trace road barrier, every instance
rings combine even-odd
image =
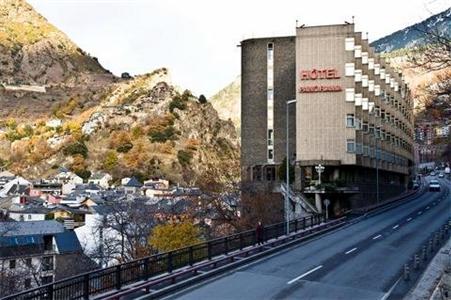
[[[428,263],[440,249],[447,241],[450,235],[451,218],[438,229],[430,235],[430,238],[415,252],[411,258],[406,262],[402,271],[402,276],[406,282],[407,281],[410,280],[412,274],[411,270],[417,271],[421,271],[421,269],[426,267]],[[430,255],[427,255],[429,251]]]
[[[117,290],[128,285],[167,274],[171,274],[174,270],[191,266],[202,261],[210,260],[215,257],[227,254],[257,244],[256,233],[255,229],[211,240],[184,248],[139,259],[124,263],[111,267],[96,270],[58,281],[2,298],[4,300],[18,299],[22,300],[47,299],[51,300],[68,299],[89,299],[98,295]],[[325,214],[319,214],[297,219],[289,222],[290,232],[296,232],[317,226],[326,221]],[[263,235],[264,241],[280,238],[285,235],[286,223],[283,222],[263,227]]]

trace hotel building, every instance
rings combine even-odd
[[[241,42],[242,58],[242,113],[241,117],[242,147],[241,161],[243,181],[265,186],[271,185],[275,188],[280,185],[279,168],[286,155],[287,127],[287,101],[297,99],[288,108],[290,161],[295,164],[296,176],[293,188],[308,197],[327,198],[332,201],[331,212],[337,214],[346,209],[367,206],[405,192],[413,162],[413,102],[403,77],[372,49],[360,33],[354,31],[354,24],[296,27],[296,36],[248,39]],[[325,167],[321,177],[321,186],[315,167],[320,164]]]

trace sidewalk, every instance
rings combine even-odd
[[[451,300],[451,238],[439,251],[430,263],[416,285],[404,298],[406,300]],[[446,290],[448,295],[446,297]]]

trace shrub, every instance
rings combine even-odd
[[[111,170],[116,167],[118,162],[118,158],[116,152],[112,150],[111,150],[109,151],[108,151],[103,162],[103,167],[108,170]]]
[[[161,131],[154,131],[149,133],[151,143],[152,142],[154,142],[163,143],[169,140],[175,140],[179,137],[176,136],[180,133],[172,126],[168,126]]]
[[[204,104],[208,103],[207,102],[207,101],[206,97],[202,94],[201,94],[198,99],[199,103]]]
[[[65,155],[69,155],[73,156],[78,154],[84,157],[85,159],[88,155],[88,150],[85,144],[82,142],[77,141],[64,147],[63,152]]]
[[[91,176],[91,171],[87,170],[76,170],[75,173],[77,175],[85,180],[89,179]]]
[[[179,150],[177,154],[177,157],[179,162],[182,166],[186,166],[189,165],[193,156],[192,152],[187,151],[183,150]]]
[[[174,110],[174,109],[185,110],[187,106],[186,105],[186,101],[182,99],[184,98],[177,95],[176,95],[169,104],[169,109],[172,114]]]
[[[133,147],[133,144],[131,142],[127,142],[125,143],[120,145],[115,149],[119,152],[122,153],[126,153],[130,151]]]

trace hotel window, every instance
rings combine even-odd
[[[354,128],[355,124],[354,123],[354,115],[352,114],[347,114],[346,117],[346,127],[350,128]]]
[[[394,86],[394,82],[395,82],[394,78],[391,78],[390,81],[390,87],[393,88]]]
[[[368,98],[362,98],[362,110],[368,110],[369,107]]]
[[[266,169],[266,180],[269,181],[275,181],[276,177],[275,167],[273,166],[267,166]]]
[[[363,149],[361,148],[363,148],[361,143],[356,143],[356,153],[361,155],[363,153]]]
[[[346,94],[345,99],[347,102],[353,102],[354,100],[354,88],[347,88],[346,90]]]
[[[374,92],[376,96],[379,96],[381,91],[380,89],[380,85],[375,85],[374,88]]]
[[[360,120],[361,119],[355,118],[354,117],[355,127],[357,130],[361,130],[362,128],[362,124]]]
[[[372,92],[373,90],[374,92],[374,80],[368,80],[368,90]]]
[[[368,58],[368,69],[370,70],[374,69],[374,58]]]
[[[366,52],[362,52],[362,64],[368,64],[368,53]]]
[[[362,94],[360,93],[358,93],[354,95],[355,102],[355,106],[361,106],[362,104]]]
[[[273,151],[274,137],[274,103],[274,59],[274,47],[273,43],[268,43],[267,46],[267,121],[268,143],[267,149],[268,155],[268,162],[273,164],[274,155]]]
[[[346,63],[345,66],[345,76],[354,76],[355,64],[353,63]]]
[[[368,146],[363,146],[363,154],[364,156],[368,156],[368,151],[369,153],[368,149],[369,151]]]
[[[362,87],[368,87],[368,75],[362,75]]]
[[[395,82],[394,85],[394,90],[397,91],[399,90],[399,86],[398,82]]]
[[[362,125],[362,131],[366,133],[368,132],[369,128],[368,122],[363,122]]]
[[[346,142],[346,148],[348,153],[355,153],[355,143],[354,139],[348,139]]]
[[[273,133],[273,129],[268,129],[268,145],[273,145],[274,141]]]
[[[360,58],[362,55],[362,46],[360,45],[356,45],[354,49],[354,57],[356,58]]]
[[[374,102],[369,102],[368,105],[368,113],[371,114],[374,112],[374,108],[375,104]]]
[[[369,124],[369,131],[368,129],[369,134],[373,135],[374,133],[374,124]]]
[[[355,70],[354,75],[355,73],[355,82],[361,82],[362,78],[362,70]]]
[[[385,70],[386,69],[382,68],[380,70],[380,79],[384,80],[386,75]]]
[[[375,64],[374,67],[374,73],[375,75],[379,75],[380,73],[380,64]]]
[[[274,159],[273,149],[268,149],[268,161],[273,161]]]
[[[345,41],[345,50],[348,51],[353,51],[354,49],[355,43],[355,39],[353,38],[346,38]]]
[[[381,119],[384,120],[385,120],[386,114],[385,116],[385,111],[383,108],[381,111]]]
[[[386,74],[385,77],[385,83],[388,84],[390,83],[390,74]]]

